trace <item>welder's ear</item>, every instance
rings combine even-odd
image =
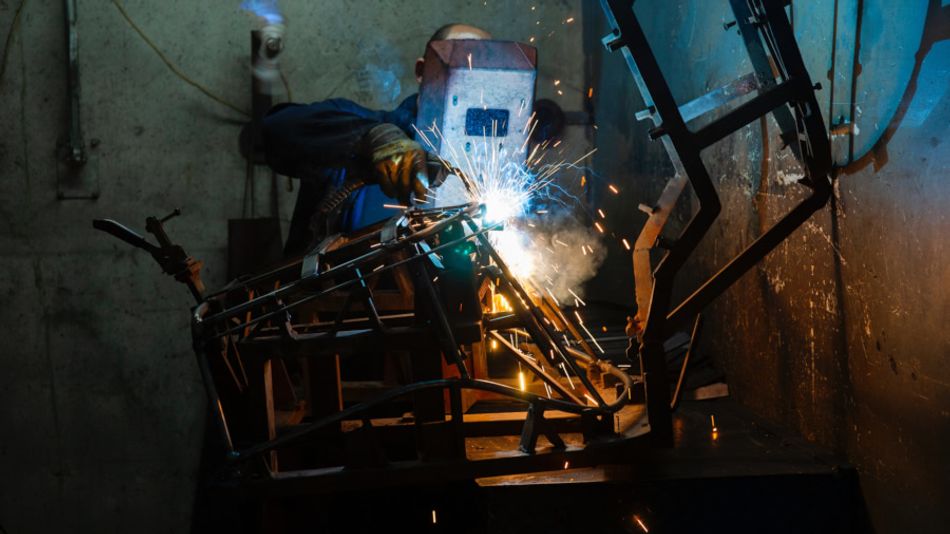
[[[424,60],[422,57],[418,57],[415,63],[415,72],[417,83],[421,84],[422,82],[424,70]]]

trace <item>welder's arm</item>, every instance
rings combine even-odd
[[[318,174],[322,167],[345,167],[356,168],[356,174],[369,183],[377,183],[388,196],[407,202],[413,194],[420,199],[424,197],[427,187],[440,185],[445,175],[437,158],[424,152],[419,144],[411,140],[399,127],[347,110],[340,99],[305,105],[293,104],[276,107],[263,120],[263,140],[268,164],[279,173],[304,179]]]
[[[367,164],[361,151],[363,138],[370,129],[381,124],[378,120],[347,111],[334,101],[325,101],[307,105],[297,104],[280,105],[271,110],[262,120],[262,136],[267,162],[277,173],[304,179],[320,174],[320,170],[329,167],[353,167]]]

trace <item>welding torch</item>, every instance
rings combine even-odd
[[[370,163],[370,167],[359,172],[350,172],[345,180],[322,199],[316,210],[316,216],[325,221],[329,221],[331,215],[350,195],[367,184],[378,184],[386,195],[396,198],[411,208],[417,202],[424,202],[429,190],[439,187],[445,180],[451,170],[439,157],[424,151],[419,144],[411,139],[396,125],[383,123],[369,130],[365,135],[358,150]]]
[[[203,299],[205,288],[200,276],[200,271],[204,263],[195,259],[186,253],[182,247],[172,242],[164,228],[164,223],[182,213],[179,209],[175,209],[172,213],[162,218],[152,217],[146,217],[146,230],[154,236],[158,242],[158,246],[151,243],[141,235],[124,225],[112,219],[93,219],[93,228],[105,232],[135,247],[147,251],[161,267],[164,272],[187,286],[193,297],[200,303]]]

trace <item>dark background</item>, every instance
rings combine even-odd
[[[62,199],[56,153],[66,129],[64,21],[61,2],[0,0],[0,39],[5,37],[0,82],[0,338],[0,525],[8,532],[108,531],[179,532],[188,528],[204,422],[204,395],[189,344],[187,291],[162,275],[147,255],[92,230],[90,219],[110,216],[143,230],[145,217],[181,208],[185,214],[167,225],[170,235],[206,264],[205,277],[211,287],[224,283],[228,219],[276,215],[285,231],[295,195],[280,176],[275,199],[269,172],[257,170],[253,208],[245,191],[245,166],[236,144],[242,116],[177,79],[108,0],[78,1],[83,128],[90,159],[80,200]],[[950,439],[950,192],[947,129],[950,122],[950,8],[939,0],[792,1],[794,23],[827,123],[837,125],[832,141],[839,170],[835,199],[707,310],[702,348],[725,371],[732,396],[756,412],[846,457],[856,466],[872,524],[877,532],[943,532],[950,517],[950,465],[945,452]],[[633,115],[643,107],[622,57],[603,52],[598,40],[607,31],[599,5],[592,0],[311,2],[286,0],[280,4],[290,22],[282,66],[296,102],[344,95],[373,107],[391,107],[416,90],[410,67],[432,29],[456,20],[484,26],[501,39],[534,40],[540,51],[538,94],[578,112],[592,86],[597,129],[569,126],[564,144],[579,156],[596,145],[588,201],[608,213],[608,259],[586,293],[588,300],[633,306],[631,262],[619,239],[633,240],[646,217],[635,206],[653,201],[672,171],[666,155]],[[768,123],[750,125],[704,153],[723,200],[723,213],[679,281],[683,296],[801,198],[793,179],[801,172]],[[241,109],[249,108],[249,34],[255,23],[232,2],[118,0],[135,22],[181,71]],[[731,17],[726,0],[639,1],[636,7],[675,94],[682,103],[750,71],[739,37],[722,27]],[[686,200],[671,228],[681,224],[691,207]],[[612,182],[622,194],[606,192]]]

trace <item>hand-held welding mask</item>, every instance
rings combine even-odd
[[[425,149],[440,156],[452,167],[467,169],[466,160],[482,157],[495,157],[500,167],[510,163],[519,165],[523,163],[527,152],[537,72],[537,50],[532,46],[510,41],[482,40],[443,40],[430,42],[426,50],[416,123],[418,130],[417,137]],[[470,201],[461,180],[450,174],[438,191],[436,206],[459,205]]]

